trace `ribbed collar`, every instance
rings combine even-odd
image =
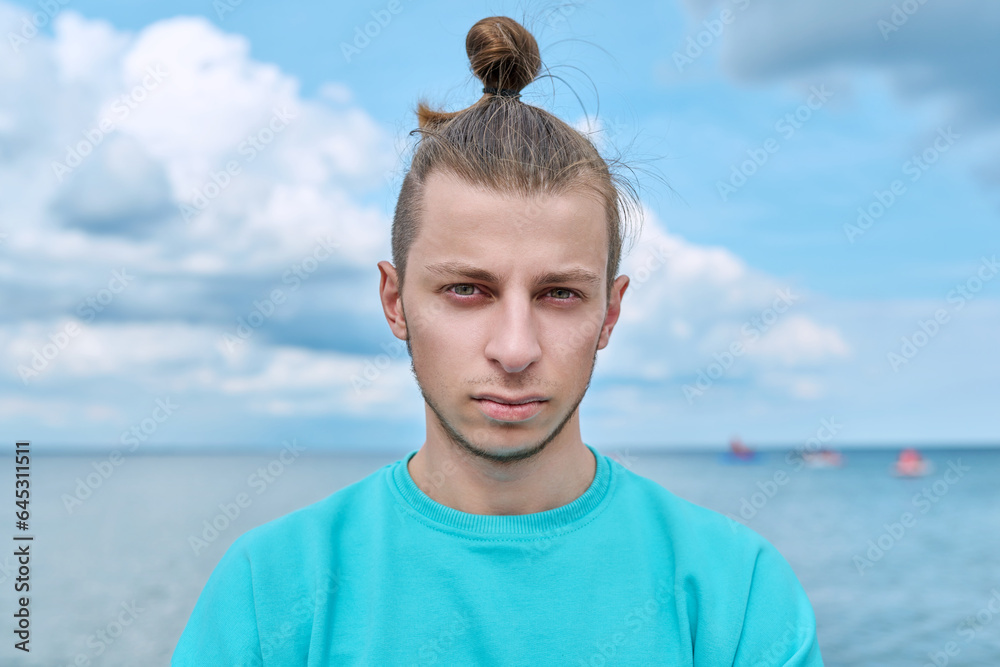
[[[415,450],[396,462],[391,469],[391,486],[398,500],[429,521],[471,538],[481,537],[495,539],[500,536],[523,538],[551,537],[554,531],[561,533],[572,528],[575,522],[586,522],[611,496],[610,490],[614,481],[613,467],[606,457],[584,443],[595,457],[596,467],[594,479],[584,493],[568,504],[545,511],[520,515],[485,515],[462,512],[433,500],[417,486],[408,471],[408,463],[419,450]]]

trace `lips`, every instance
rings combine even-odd
[[[539,413],[547,399],[538,396],[506,397],[485,394],[473,397],[483,413],[494,420],[508,422],[519,422],[528,420]]]
[[[517,405],[532,402],[544,401],[547,400],[545,397],[534,395],[519,397],[505,397],[500,395],[488,394],[483,394],[472,397],[477,400],[489,400],[498,403],[510,405]]]

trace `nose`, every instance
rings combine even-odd
[[[521,299],[506,297],[496,311],[496,319],[491,323],[492,329],[485,351],[488,359],[498,361],[507,373],[516,373],[522,371],[540,358],[541,350],[531,306],[530,299],[526,298]]]

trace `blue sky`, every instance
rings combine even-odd
[[[464,34],[481,17],[508,14],[533,30],[550,74],[525,89],[523,101],[544,107],[591,135],[603,152],[633,165],[645,208],[643,234],[623,265],[634,281],[610,346],[600,353],[591,389],[581,407],[583,439],[599,447],[723,447],[733,433],[758,446],[800,446],[830,418],[842,425],[831,445],[984,444],[1000,440],[997,335],[1000,331],[998,206],[1000,91],[995,74],[1000,8],[968,2],[685,0],[659,3],[375,3],[67,2],[0,4],[0,357],[0,433],[58,446],[217,447],[239,445],[274,447],[289,437],[314,447],[410,450],[424,441],[424,412],[404,349],[391,335],[377,302],[378,260],[389,258],[389,227],[420,97],[447,109],[465,108],[481,94],[464,54]]]

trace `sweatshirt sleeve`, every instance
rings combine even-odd
[[[757,665],[792,667],[823,667],[816,632],[816,623],[812,605],[788,562],[770,543],[764,541],[755,562],[743,625],[733,667],[753,667]]]
[[[262,660],[253,592],[251,563],[241,536],[230,546],[210,576],[198,599],[172,655],[171,667],[218,665],[249,667],[262,667]]]

